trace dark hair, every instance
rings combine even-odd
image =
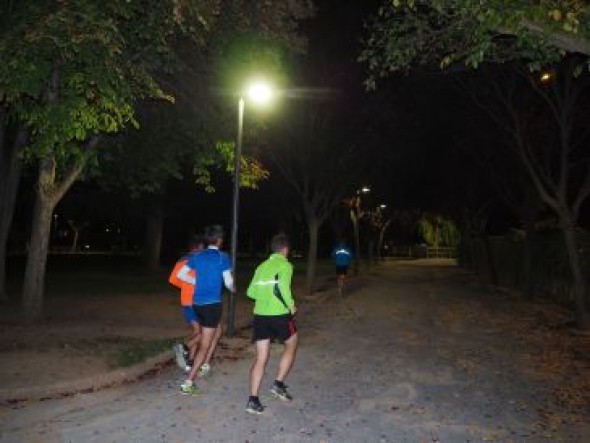
[[[223,239],[224,235],[224,233],[223,229],[221,225],[215,224],[217,225],[211,225],[206,227],[205,229],[204,236],[207,243],[212,244],[216,242],[218,240]]]
[[[188,242],[188,248],[192,250],[192,249],[196,249],[200,247],[204,247],[205,245],[205,240],[203,236],[199,234],[192,234],[189,239]]]
[[[275,253],[290,245],[288,237],[284,234],[278,234],[274,236],[273,236],[271,240],[271,250]]]

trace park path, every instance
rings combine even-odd
[[[562,442],[581,443],[590,441],[587,401],[572,396],[578,385],[572,384],[579,366],[569,364],[543,372],[539,355],[546,351],[550,337],[531,336],[523,325],[529,324],[511,297],[481,288],[470,275],[453,266],[389,262],[350,282],[346,298],[338,298],[332,289],[320,296],[322,301],[303,305],[299,315],[300,347],[295,367],[287,382],[295,396],[293,403],[281,403],[263,393],[261,400],[268,407],[263,416],[251,416],[244,411],[252,352],[244,330],[238,340],[245,344],[241,359],[222,361],[199,397],[184,397],[177,392],[182,378],[176,367],[166,367],[156,375],[133,384],[67,398],[0,406],[0,442],[411,442],[448,443],[471,442]],[[280,348],[275,344],[264,386],[268,387],[274,375]],[[568,404],[552,400],[556,388],[564,392],[572,388]]]

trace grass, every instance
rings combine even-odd
[[[79,299],[92,296],[108,297],[127,296],[143,296],[147,294],[165,294],[175,290],[168,284],[168,276],[173,264],[163,265],[159,271],[146,271],[139,257],[104,255],[84,255],[68,256],[50,255],[48,258],[46,280],[46,299],[62,297]],[[124,336],[100,336],[87,342],[83,340],[79,343],[73,338],[68,342],[73,352],[102,354],[111,368],[125,368],[170,350],[173,344],[183,338],[153,339],[146,339]],[[8,264],[8,292],[11,299],[16,305],[20,299],[25,266],[25,257],[12,257]],[[239,259],[237,266],[238,271],[237,280],[242,295],[246,289],[256,266],[267,257],[254,259]],[[293,259],[295,280],[304,281],[307,266],[304,258]],[[331,260],[318,260],[317,275],[321,276],[333,272]]]
[[[123,368],[128,367],[151,358],[171,349],[172,345],[182,339],[179,338],[150,340],[145,340],[129,337],[116,337],[114,347],[107,355],[107,363],[114,368]]]
[[[166,292],[170,290],[168,279],[172,264],[164,265],[158,271],[148,270],[143,266],[140,257],[128,256],[104,255],[50,255],[48,258],[45,289],[47,297],[59,296],[72,297],[77,297],[85,295],[116,295],[121,293],[142,295]],[[8,279],[7,284],[8,293],[11,299],[16,300],[20,299],[25,263],[24,257],[14,257],[9,260],[7,272]],[[245,288],[252,276],[254,269],[264,258],[254,259],[240,259],[237,264],[239,287]],[[307,264],[305,258],[292,259],[294,266],[294,277],[303,279],[307,270]],[[319,259],[317,265],[317,276],[326,275],[333,272],[332,260],[327,259]]]

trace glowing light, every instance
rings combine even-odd
[[[259,103],[266,103],[271,99],[272,95],[272,90],[268,84],[261,82],[256,82],[249,86],[247,92],[248,98],[254,102]]]
[[[552,74],[549,72],[543,72],[540,77],[540,81],[545,83],[550,81],[552,78]]]

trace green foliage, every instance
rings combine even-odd
[[[257,189],[259,182],[268,178],[270,174],[258,160],[252,157],[242,155],[240,162],[240,186],[252,189]],[[233,175],[235,168],[235,143],[232,141],[218,141],[216,144],[216,150],[217,152],[225,163],[225,171]]]
[[[146,361],[148,359],[157,356],[170,349],[174,343],[179,341],[181,337],[155,340],[144,340],[133,337],[106,337],[100,341],[108,343],[113,348],[107,358],[109,365],[113,368],[122,368],[129,367],[135,364]]]
[[[241,42],[248,69],[269,69],[279,73],[284,49],[302,51],[306,44],[297,31],[297,21],[313,13],[311,2],[303,0],[269,4],[263,1],[177,0],[106,0],[98,3],[94,0],[40,1],[33,2],[11,2],[2,6],[3,17],[0,26],[0,59],[9,61],[0,65],[0,103],[20,125],[30,128],[31,137],[24,156],[30,161],[50,156],[56,161],[58,175],[73,163],[89,162],[100,165],[95,152],[87,152],[89,137],[101,135],[100,148],[108,147],[114,150],[101,157],[107,164],[110,185],[127,186],[133,195],[159,191],[166,177],[182,177],[182,167],[193,165],[197,175],[197,182],[210,186],[206,167],[224,165],[223,154],[215,150],[213,130],[220,130],[219,125],[212,125],[213,118],[199,110],[212,108],[211,104],[202,102],[212,97],[195,96],[193,83],[212,85],[218,72],[208,66],[228,65],[232,57],[232,46]],[[189,123],[207,129],[195,137],[185,115],[177,115],[178,127],[158,125],[143,132],[140,137],[126,135],[111,142],[108,136],[153,120],[137,115],[139,107],[148,102],[175,102],[178,94],[188,94],[198,112],[186,107],[182,111],[198,119]],[[264,173],[259,164],[244,158],[244,185],[253,186]],[[142,144],[141,137],[151,136],[149,143]],[[163,83],[173,92],[164,91]]]
[[[34,159],[50,155],[55,157],[59,165],[67,164],[81,156],[85,148],[83,142],[93,135],[115,133],[128,126],[137,126],[134,105],[140,99],[172,100],[158,85],[151,72],[161,67],[170,55],[180,19],[180,11],[173,10],[168,2],[106,1],[76,0],[67,2],[40,1],[36,2],[16,2],[9,20],[9,27],[3,30],[0,39],[0,58],[10,62],[0,65],[0,99],[14,117],[31,130],[31,141],[27,148],[27,158]],[[187,7],[182,10],[182,21],[194,20],[204,12]],[[188,31],[189,36],[196,40],[207,30],[203,24],[198,29],[193,24]],[[205,11],[208,1],[182,3],[201,4]]]
[[[483,61],[504,62],[517,59],[527,61],[531,69],[538,69],[545,64],[554,62],[569,52],[578,52],[590,56],[590,10],[583,0],[557,0],[534,2],[526,0],[494,0],[485,2],[474,0],[388,0],[367,25],[368,34],[364,40],[364,48],[358,60],[368,67],[369,77],[366,83],[369,88],[375,87],[377,79],[395,72],[405,72],[413,66],[422,65],[436,66],[442,69],[457,63],[477,68]]]
[[[422,237],[428,246],[439,247],[456,247],[460,241],[460,232],[456,224],[453,220],[438,214],[429,214],[427,213],[422,216],[418,222],[419,232]]]

